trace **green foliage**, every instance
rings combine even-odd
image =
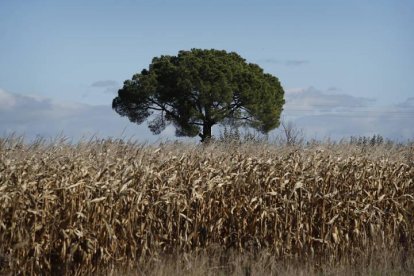
[[[167,56],[155,57],[149,67],[124,82],[123,88],[119,90],[118,95],[113,101],[113,109],[122,116],[127,116],[131,122],[140,124],[151,116],[149,127],[154,134],[159,134],[169,124],[173,124],[176,129],[176,135],[193,137],[199,135],[203,141],[210,138],[212,126],[219,123],[230,125],[239,125],[243,124],[265,133],[279,126],[279,120],[284,102],[284,92],[278,78],[266,73],[258,65],[248,63],[236,53],[216,50],[193,49],[189,51],[180,51],[177,56]]]

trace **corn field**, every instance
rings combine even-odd
[[[369,253],[392,248],[402,253],[403,265],[413,248],[414,234],[414,146],[362,148],[358,146],[325,144],[305,147],[292,147],[267,144],[226,144],[192,145],[177,143],[147,145],[117,140],[98,140],[71,144],[64,141],[23,143],[19,138],[0,138],[0,273],[37,274],[48,272],[60,274],[80,274],[108,270],[118,267],[138,267],[142,264],[168,255],[198,252],[214,247],[241,253],[258,254],[265,251],[277,260],[322,258],[326,262],[334,263],[346,258],[352,262]]]

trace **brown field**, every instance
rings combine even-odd
[[[414,233],[414,145],[398,145],[361,146],[345,144],[322,144],[298,147],[266,144],[211,144],[206,146],[171,143],[156,145],[144,145],[114,140],[98,140],[71,145],[64,141],[23,143],[20,138],[0,138],[0,274],[39,274],[43,273],[68,274],[96,273],[152,275],[256,275],[385,274],[408,275],[414,273],[413,249]]]

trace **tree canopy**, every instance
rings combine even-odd
[[[243,124],[265,133],[279,126],[279,120],[284,102],[284,91],[278,79],[270,74],[266,73],[256,64],[249,63],[234,51],[229,53],[223,50],[212,50],[193,49],[189,51],[180,51],[177,56],[164,55],[154,58],[148,69],[144,69],[130,79],[125,81],[123,87],[118,91],[118,95],[113,101],[113,109],[122,116],[127,116],[131,122],[140,124],[149,118],[148,127],[155,134],[160,134],[170,123],[175,126],[177,136],[188,136],[193,137],[199,135],[202,141],[211,138],[211,129],[217,123],[233,125]]]

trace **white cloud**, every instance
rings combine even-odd
[[[374,103],[375,99],[360,97],[356,97],[349,95],[345,94],[333,93],[328,92],[323,92],[312,87],[304,89],[296,88],[286,90],[286,97],[285,95],[286,103],[285,108],[286,112],[318,111],[327,111],[331,110],[340,109],[344,110],[349,108],[366,107]]]
[[[311,63],[307,60],[299,59],[293,59],[283,60],[271,58],[264,58],[266,59],[261,59],[257,62],[262,63],[267,63],[279,65],[289,66],[291,67],[305,65]]]
[[[29,139],[39,136],[46,137],[55,137],[61,133],[66,136],[76,141],[81,138],[95,135],[102,138],[109,137],[121,138],[121,134],[128,138],[132,137],[141,141],[155,141],[160,138],[173,138],[171,134],[171,129],[159,136],[152,135],[145,124],[139,125],[130,123],[127,118],[122,118],[112,109],[110,105],[105,105],[94,106],[86,104],[54,102],[50,99],[39,99],[34,97],[15,94],[0,90],[0,136],[4,136],[13,133],[20,135],[23,134]]]
[[[379,134],[390,139],[405,140],[414,138],[414,130],[412,123],[414,116],[414,98],[409,98],[404,102],[397,105],[380,107],[375,105],[375,99],[354,96],[345,94],[331,93],[334,90],[330,89],[325,92],[311,87],[305,89],[295,88],[286,90],[286,102],[284,114],[287,120],[291,120],[295,122],[298,127],[303,129],[307,137],[319,139],[326,138],[339,139],[351,136],[367,136],[375,134]],[[339,91],[341,89],[335,88],[334,92]]]
[[[98,89],[103,89],[102,91],[103,93],[112,94],[116,94],[119,88],[119,85],[117,81],[111,80],[101,80],[99,81],[93,82],[91,85],[91,87],[100,90]]]
[[[101,81],[97,81],[91,84],[92,87],[111,87],[118,86],[118,83],[116,81],[112,80],[99,80]]]
[[[16,102],[13,96],[9,94],[5,91],[1,89],[0,90],[0,110],[5,109],[12,109]]]
[[[287,60],[283,63],[287,66],[298,66],[302,65],[307,64],[310,62],[306,60]]]
[[[411,98],[405,99],[407,100],[397,105],[398,107],[411,109],[414,108],[414,97],[409,97]]]

